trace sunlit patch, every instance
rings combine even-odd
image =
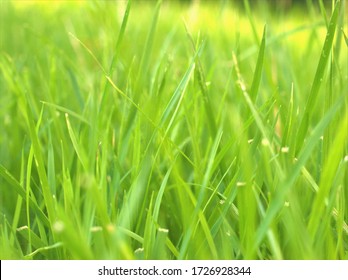
[[[134,251],[135,254],[139,254],[143,252],[144,252],[144,248],[139,248]]]
[[[289,147],[282,147],[281,150],[282,153],[288,153],[289,151]]]
[[[261,142],[262,145],[265,146],[269,146],[270,144],[269,140],[267,138],[263,138]]]
[[[30,6],[34,6],[39,9],[47,13],[54,13],[62,7],[66,7],[68,5],[72,8],[78,8],[82,6],[87,4],[87,1],[66,1],[50,0],[48,5],[48,1],[36,0],[27,0],[25,1],[14,1],[11,3],[15,8],[19,10],[23,10],[32,7]]]
[[[237,82],[239,85],[242,91],[245,92],[246,91],[246,87],[244,82],[242,80],[238,80]]]
[[[348,156],[347,154],[344,158],[344,162],[348,162]]]
[[[167,229],[163,228],[159,228],[158,231],[163,233],[167,233],[170,231]]]
[[[102,227],[98,226],[94,226],[90,228],[90,232],[98,232],[102,231]]]
[[[113,224],[109,224],[106,226],[106,230],[111,233],[115,231],[115,226]]]
[[[289,207],[290,205],[291,204],[287,201],[284,202],[284,207]]]
[[[237,182],[237,187],[241,187],[246,185],[246,182]]]
[[[28,228],[28,226],[24,225],[26,226],[24,226],[17,228],[17,231],[27,230]]]
[[[53,227],[54,231],[59,232],[57,233],[64,231],[65,227],[65,223],[64,225],[63,221],[59,221],[61,220],[57,221],[53,224]]]

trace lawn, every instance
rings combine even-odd
[[[0,1],[0,259],[344,259],[348,259],[348,45],[347,1],[308,1],[288,7],[269,1],[132,1]]]

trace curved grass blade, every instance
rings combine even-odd
[[[69,109],[62,106],[57,105],[49,102],[41,101],[42,104],[49,106],[56,109],[57,110],[66,113],[87,124],[87,125],[91,125],[90,124],[84,117],[77,113]]]

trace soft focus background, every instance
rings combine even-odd
[[[0,259],[348,259],[348,145],[347,141],[348,121],[348,46],[347,1],[261,1],[191,1],[0,1]]]

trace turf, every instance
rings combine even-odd
[[[348,259],[348,33],[346,1],[310,1],[290,9],[262,1],[257,4],[246,1],[194,1],[190,3],[170,1],[71,1],[42,2],[0,1],[0,9],[0,259]]]

